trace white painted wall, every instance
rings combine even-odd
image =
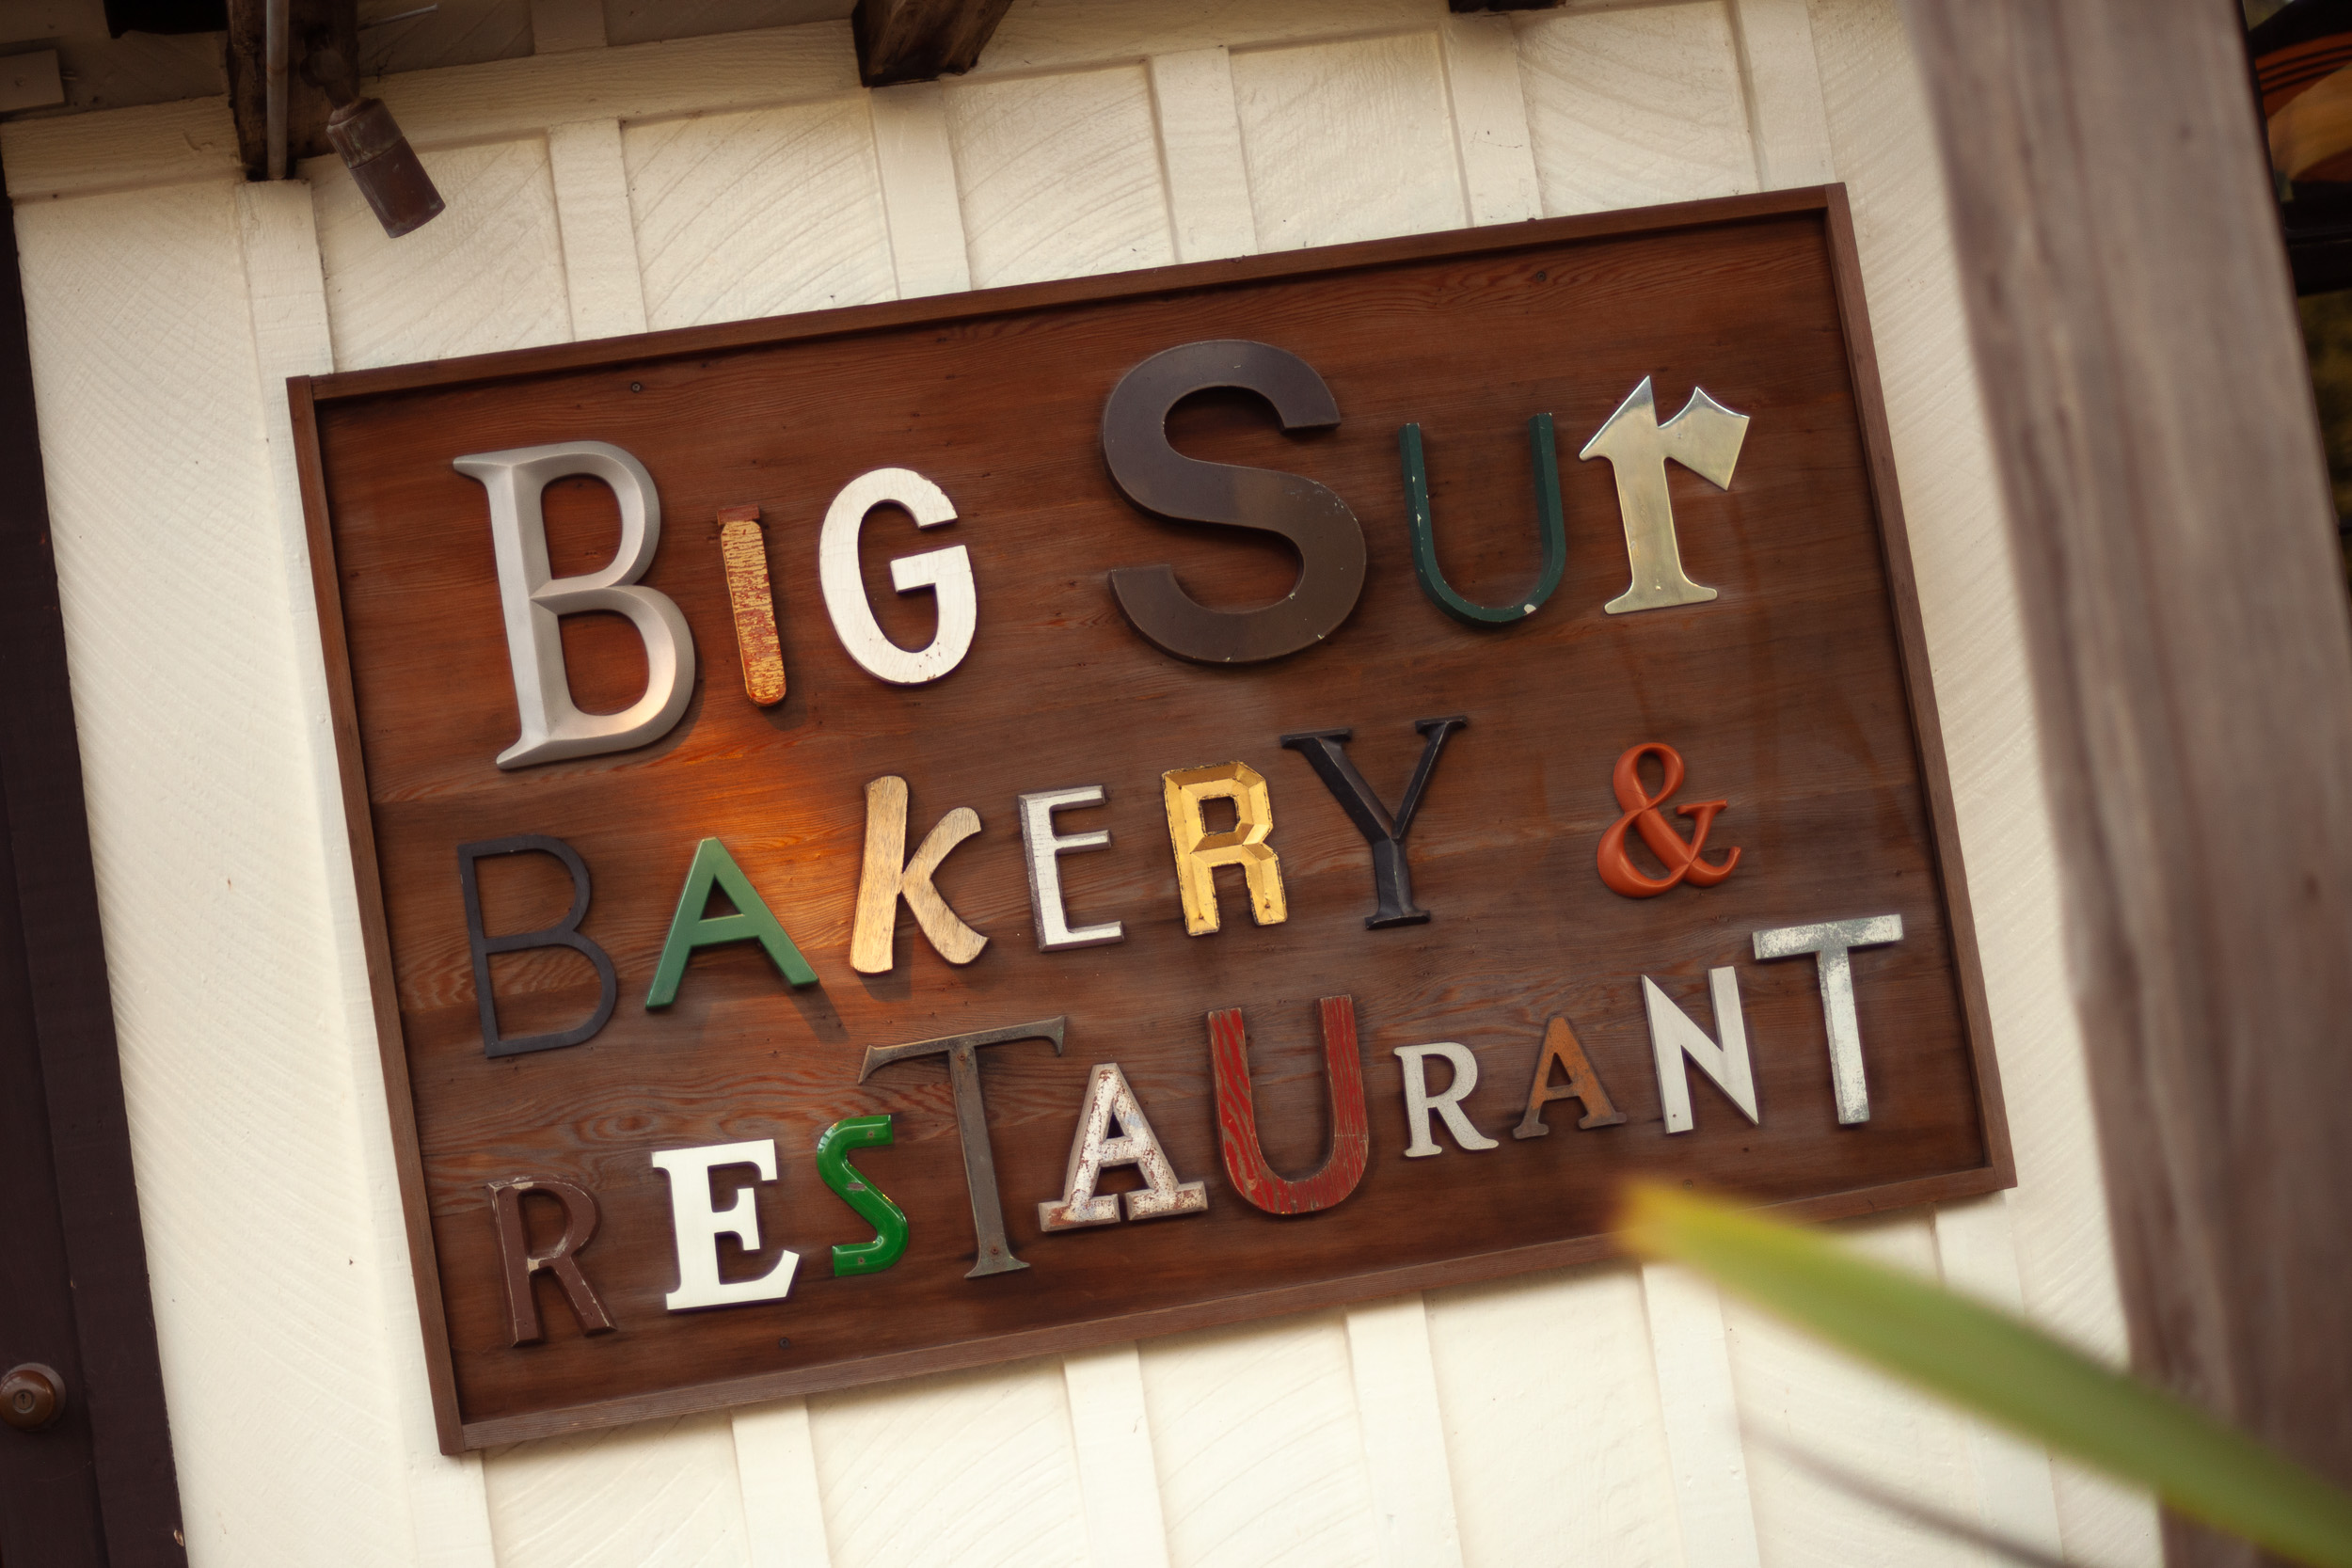
[[[2056,901],[2013,594],[1928,127],[1893,0],[1715,0],[1455,19],[1438,0],[1019,0],[978,70],[948,84],[859,91],[846,24],[559,53],[387,79],[381,87],[450,201],[436,224],[389,243],[331,164],[279,187],[243,186],[219,101],[0,127],[19,237],[97,865],[192,1561],[202,1567],[375,1563],[460,1568],[1060,1563],[1140,1568],[1963,1564],[1977,1556],[1824,1487],[1774,1445],[1808,1448],[2032,1543],[2114,1568],[2156,1559],[2146,1503],[2075,1475],[1828,1357],[1674,1272],[1611,1265],[447,1460],[434,1450],[341,819],[282,396],[283,376],[944,291],[1840,179],[1851,185],[2023,1182],[2014,1194],[1851,1227],[1875,1252],[2026,1309],[2110,1354],[2122,1338]]]

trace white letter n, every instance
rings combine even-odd
[[[1646,976],[1642,981],[1667,1134],[1692,1131],[1694,1124],[1683,1058],[1688,1056],[1728,1096],[1752,1123],[1760,1124],[1735,972],[1727,967],[1708,971],[1709,991],[1723,1043],[1719,1046]]]

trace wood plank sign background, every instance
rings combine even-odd
[[[292,390],[376,1002],[444,1446],[457,1449],[1215,1323],[1602,1257],[1619,1182],[1648,1174],[1828,1217],[1993,1190],[2011,1172],[1847,213],[1836,188],[1365,245],[297,381]]]

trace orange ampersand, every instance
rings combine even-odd
[[[1679,789],[1685,771],[1683,760],[1672,746],[1652,742],[1631,747],[1619,757],[1613,771],[1613,789],[1625,814],[1602,835],[1597,856],[1597,872],[1606,885],[1622,895],[1639,898],[1660,895],[1686,880],[1698,887],[1715,886],[1729,876],[1740,861],[1740,848],[1731,847],[1719,864],[1700,858],[1713,820],[1729,804],[1725,800],[1681,805],[1676,813],[1693,818],[1693,834],[1686,844],[1657,809]],[[1645,844],[1670,871],[1664,879],[1650,878],[1634,865],[1625,843],[1629,827],[1638,831]],[[1663,771],[1661,789],[1654,797],[1645,791],[1639,772],[1642,758],[1652,753],[1661,759]]]

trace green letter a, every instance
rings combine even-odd
[[[705,838],[699,843],[645,1002],[647,1008],[665,1007],[674,1002],[689,958],[695,948],[755,939],[788,983],[796,987],[816,983],[817,975],[718,838]],[[724,893],[739,912],[708,918],[705,912],[714,887]]]

